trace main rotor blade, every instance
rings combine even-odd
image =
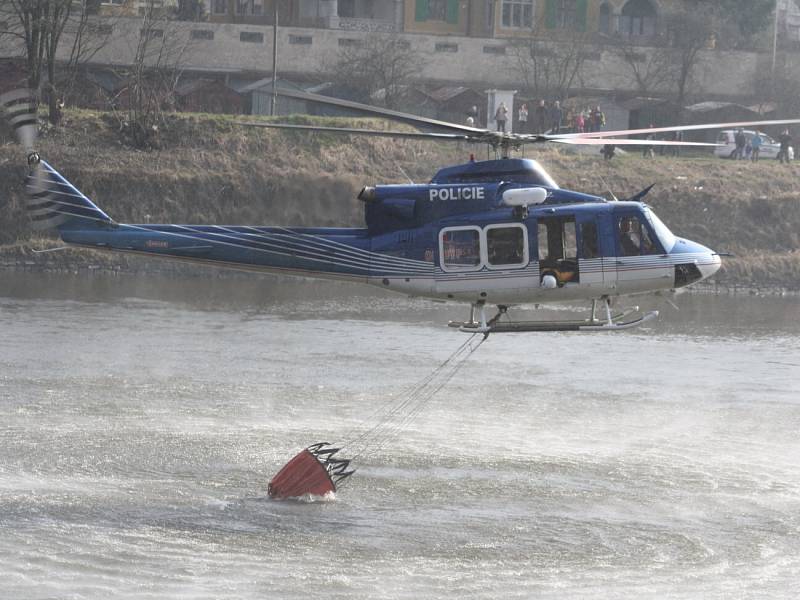
[[[739,122],[691,125],[666,127],[599,132],[545,135],[548,140],[553,141],[557,139],[574,138],[603,138],[629,135],[671,132],[704,130],[711,129],[724,129],[776,125],[787,125],[800,123],[800,119],[785,119],[783,120],[770,120]]]
[[[716,147],[722,145],[717,143],[690,142],[666,140],[652,140],[604,138],[554,138],[549,140],[550,142],[573,145],[610,145],[621,146],[625,145],[648,146],[685,146]]]
[[[478,135],[484,134],[487,130],[457,124],[418,116],[398,111],[387,109],[352,101],[335,98],[313,93],[290,90],[278,89],[276,95],[297,99],[311,101],[352,110],[394,120],[412,125],[421,128],[429,128],[440,129],[448,132]]]
[[[367,129],[290,124],[245,122],[237,122],[238,125],[267,128],[319,131],[346,134],[354,134],[383,137],[404,138],[415,138],[438,139],[448,141],[461,141],[470,139],[470,136],[459,134],[427,132],[412,132],[373,130]]]

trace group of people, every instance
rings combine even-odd
[[[732,154],[732,158],[736,160],[750,160],[755,163],[759,160],[761,149],[765,141],[759,132],[756,131],[751,137],[747,135],[742,128],[738,128],[734,135],[734,140],[735,148]],[[785,129],[778,138],[779,148],[776,159],[783,163],[789,164],[790,160],[790,147],[792,139],[788,129]]]
[[[599,105],[592,109],[587,108],[574,113],[564,109],[558,99],[549,103],[541,98],[531,115],[527,103],[522,103],[517,110],[517,126],[516,130],[520,133],[530,133],[541,134],[545,133],[556,134],[561,133],[565,129],[579,133],[601,131],[605,125],[605,116]],[[512,115],[509,107],[502,101],[498,106],[494,115],[497,131],[503,132],[507,131],[507,122]],[[477,126],[477,107],[472,107],[467,117],[467,126]]]

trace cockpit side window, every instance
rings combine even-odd
[[[623,256],[634,256],[660,254],[660,250],[654,242],[649,230],[637,216],[623,216],[618,218],[618,236],[620,248]]]

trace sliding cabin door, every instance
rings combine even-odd
[[[540,278],[548,274],[555,277],[560,288],[567,285],[580,283],[581,279],[578,256],[578,240],[575,216],[567,216],[551,217],[539,219],[537,227],[539,268]]]

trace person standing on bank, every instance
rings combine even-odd
[[[590,120],[593,132],[598,132],[602,130],[606,123],[605,116],[598,104],[590,113]]]
[[[760,153],[760,149],[763,143],[763,139],[757,131],[752,138],[750,142],[752,150],[751,153],[751,162],[758,162]]]
[[[778,140],[780,144],[780,149],[778,153],[777,158],[781,163],[785,162],[787,165],[789,162],[789,148],[792,138],[790,134],[788,128],[779,136]]]
[[[527,133],[528,109],[527,104],[523,103],[518,110],[518,121],[519,129],[520,133]]]
[[[496,111],[495,116],[497,131],[502,132],[506,132],[506,125],[508,110],[504,102],[501,102]]]
[[[563,111],[558,100],[555,100],[550,110],[550,132],[554,134],[560,133],[560,129],[563,119]]]
[[[547,118],[547,108],[545,104],[545,99],[540,99],[535,111],[536,127],[535,133],[539,134],[543,134],[546,130]]]
[[[735,148],[733,158],[736,160],[740,160],[745,158],[745,153],[744,153],[747,140],[746,136],[742,128],[738,128],[734,136]]]

